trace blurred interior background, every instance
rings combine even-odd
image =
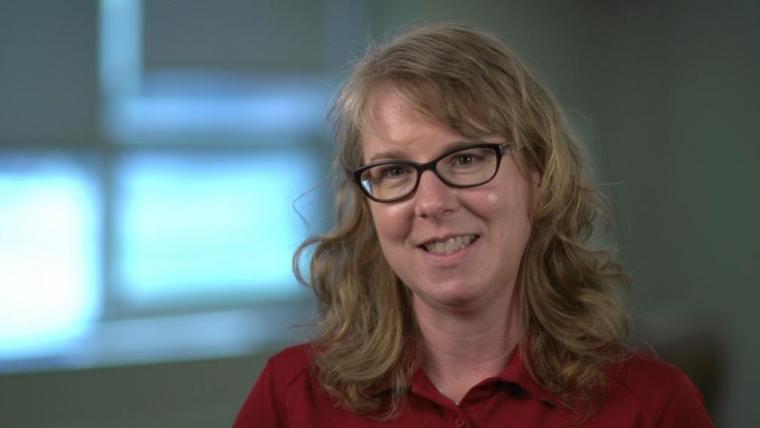
[[[316,315],[308,291],[297,285],[290,271],[291,253],[305,236],[325,230],[331,223],[331,136],[325,118],[330,100],[353,59],[361,55],[369,40],[389,36],[407,23],[450,19],[477,25],[501,36],[536,70],[563,103],[593,157],[596,175],[614,205],[614,240],[633,279],[630,301],[635,318],[635,340],[687,371],[702,390],[718,427],[760,427],[756,390],[760,382],[758,246],[760,210],[760,84],[760,3],[749,1],[614,2],[287,0],[93,0],[85,1],[3,0],[0,4],[0,425],[4,427],[228,427],[267,357],[281,347],[308,337],[308,322]]]

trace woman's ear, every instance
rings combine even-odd
[[[533,185],[533,190],[536,191],[538,190],[541,184],[542,180],[542,173],[536,168],[531,166],[530,171],[530,175],[531,181]]]
[[[528,178],[530,179],[531,187],[530,198],[531,196],[530,204],[531,208],[530,215],[532,221],[535,221],[535,216],[538,209],[539,201],[543,199],[541,187],[543,183],[543,173],[535,166],[527,166],[528,170]]]

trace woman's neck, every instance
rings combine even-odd
[[[509,356],[522,336],[521,318],[515,301],[500,307],[492,305],[492,309],[466,313],[442,310],[428,306],[416,300],[414,306],[418,324],[423,341],[423,369],[440,392],[458,403],[472,387],[486,378],[497,376],[503,369]]]

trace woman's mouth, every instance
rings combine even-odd
[[[431,241],[420,246],[426,251],[433,254],[449,254],[465,248],[472,244],[478,237],[478,235],[461,235],[453,237],[440,241]]]

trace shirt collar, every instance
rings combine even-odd
[[[560,406],[561,400],[556,395],[542,387],[534,378],[523,360],[525,357],[523,349],[525,344],[519,344],[512,352],[503,371],[497,378],[501,381],[517,385],[536,399],[549,403],[555,406]]]
[[[499,375],[483,382],[494,381],[503,382],[517,386],[534,398],[558,407],[562,405],[559,397],[544,388],[537,383],[524,363],[523,348],[524,344],[518,344],[514,349],[508,358],[507,363],[504,369]],[[418,368],[413,374],[409,382],[410,388],[416,392],[415,388],[420,387],[423,389],[433,386],[429,379],[422,368]],[[382,385],[381,389],[385,390],[390,389],[391,386],[389,382]]]

